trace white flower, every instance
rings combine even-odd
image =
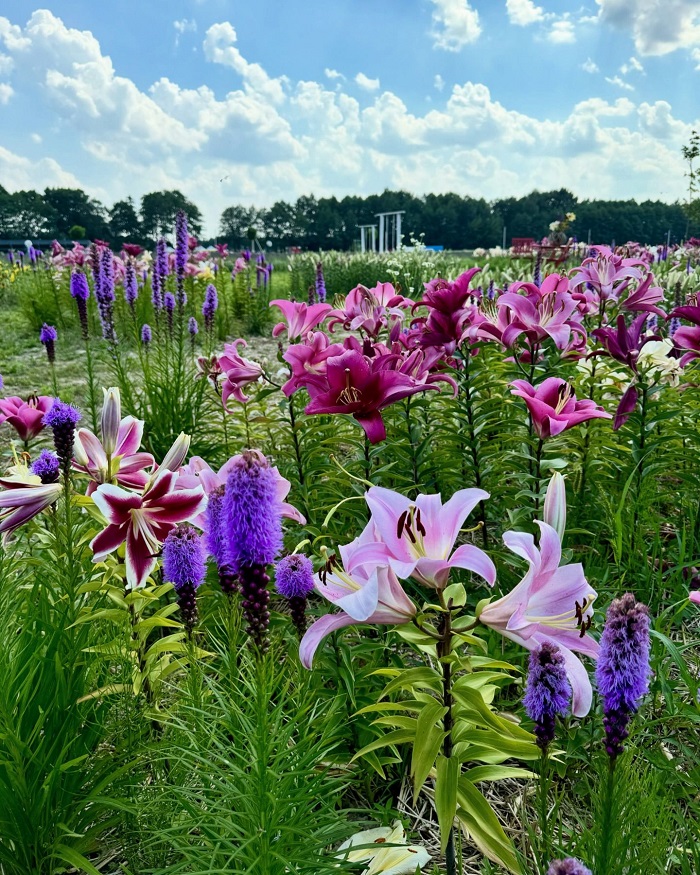
[[[568,222],[572,222],[576,219],[576,215],[572,212],[568,212],[566,215],[566,219]]]
[[[405,830],[398,819],[391,828],[385,827],[358,832],[342,844],[336,853],[336,857],[348,862],[370,863],[361,875],[414,875],[416,868],[423,868],[430,860],[430,856],[424,847],[406,845]]]
[[[549,229],[550,231],[554,231],[558,229],[560,225],[560,221],[554,221],[549,224]]]
[[[648,376],[658,381],[662,381],[674,386],[678,385],[682,369],[678,359],[668,356],[674,346],[672,339],[666,338],[659,341],[648,341],[642,347],[637,358],[637,367]]]

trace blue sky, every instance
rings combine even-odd
[[[0,183],[10,190],[51,185],[79,185],[109,205],[121,197],[177,186],[199,205],[213,234],[222,208],[237,201],[261,206],[307,194],[368,194],[391,186],[419,193],[451,191],[490,198],[565,186],[581,197],[677,199],[685,194],[684,166],[679,149],[700,124],[697,95],[700,82],[700,0],[583,0],[579,3],[540,0],[259,0],[255,3],[226,0],[127,0],[103,5],[83,0],[49,0],[48,6],[0,1]]]

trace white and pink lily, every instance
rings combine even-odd
[[[402,625],[411,621],[416,614],[416,607],[403,590],[394,572],[387,564],[361,565],[352,575],[346,570],[352,562],[353,556],[368,536],[366,531],[351,544],[339,548],[343,568],[329,566],[317,576],[315,586],[317,592],[333,604],[342,609],[340,613],[327,614],[314,622],[304,635],[300,644],[300,659],[303,666],[310,670],[314,655],[321,641],[330,633],[346,626],[362,623],[381,625]]]
[[[135,588],[143,585],[156,564],[164,539],[177,523],[188,521],[197,516],[206,506],[206,496],[201,486],[190,489],[176,489],[178,474],[163,468],[148,484],[143,493],[131,492],[111,484],[102,484],[93,492],[92,499],[107,521],[107,525],[91,542],[94,563],[102,561],[126,541],[125,563],[127,588]]]
[[[27,465],[19,461],[15,455],[15,464],[10,470],[9,476],[0,477],[0,487],[4,488],[0,493],[0,529],[3,544],[6,544],[13,531],[56,502],[64,487],[59,483],[42,483],[41,478],[31,473]]]
[[[107,453],[102,442],[91,430],[84,428],[77,429],[75,440],[73,469],[90,477],[87,494],[91,496],[100,484],[114,483],[134,489],[143,489],[148,481],[149,473],[147,469],[151,469],[156,461],[150,453],[138,451],[143,437],[144,422],[131,416],[120,419],[114,443],[114,449],[111,454]]]
[[[481,489],[466,489],[458,491],[443,506],[440,495],[418,495],[414,501],[392,490],[376,486],[369,489],[365,497],[372,514],[368,529],[374,529],[375,540],[366,539],[353,555],[350,571],[366,563],[387,563],[399,578],[412,578],[435,589],[444,589],[452,568],[462,568],[479,575],[490,585],[495,584],[496,570],[491,559],[479,548],[468,543],[453,549],[463,523],[479,502],[488,498],[489,494]]]
[[[590,709],[592,700],[592,687],[587,671],[574,652],[578,652],[596,659],[599,651],[599,645],[587,632],[593,616],[592,606],[597,594],[587,581],[581,563],[561,565],[561,542],[556,530],[551,525],[538,521],[541,532],[539,550],[532,534],[519,532],[506,532],[502,539],[510,550],[527,561],[530,567],[526,575],[511,592],[484,608],[479,615],[480,621],[529,650],[533,650],[545,641],[556,644],[564,657],[566,670],[573,692],[572,714],[578,717],[585,716]]]
[[[307,334],[324,320],[327,314],[333,309],[331,305],[323,303],[309,305],[305,303],[281,299],[270,301],[270,307],[274,306],[280,309],[286,322],[277,323],[272,330],[272,336],[277,337],[286,330],[290,341],[300,338],[306,338]]]

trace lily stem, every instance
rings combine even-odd
[[[451,615],[448,605],[441,617],[439,629],[441,639],[437,645],[437,653],[442,666],[443,692],[443,706],[447,709],[443,721],[443,727],[445,734],[443,742],[443,755],[447,758],[451,757],[453,749],[452,733],[453,723],[452,706],[453,702],[452,693],[452,664],[449,658],[452,640]],[[450,824],[450,832],[445,853],[446,875],[456,875],[456,858],[454,830]]]

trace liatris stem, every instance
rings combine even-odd
[[[237,577],[228,566],[223,566],[218,568],[218,576],[221,589],[228,597],[231,597],[238,592],[238,586]]]
[[[97,396],[94,373],[90,340],[88,336],[84,336],[84,340],[86,356],[86,366],[88,381],[88,405],[93,433],[97,431],[98,424],[97,401]]]
[[[188,638],[192,638],[192,633],[198,619],[198,611],[196,601],[196,587],[192,584],[188,583],[179,587],[176,591],[176,595],[178,606],[182,615]]]
[[[44,424],[52,429],[55,448],[60,461],[65,480],[68,482],[73,454],[75,425],[81,418],[80,412],[69,404],[62,402],[59,398],[55,398],[52,407],[45,415],[43,419]]]
[[[616,759],[609,759],[608,764],[607,774],[603,791],[601,810],[602,815],[599,830],[599,845],[595,860],[595,868],[597,872],[605,873],[610,872],[611,856],[613,845],[613,837],[616,826],[616,790],[615,773]]]
[[[470,375],[471,352],[468,344],[465,349],[461,350],[464,365],[463,378],[461,382],[464,396],[468,435],[468,440],[471,456],[475,488],[483,489],[480,461],[480,439],[476,432],[474,416],[472,391]],[[483,500],[479,502],[479,514],[482,530],[482,539],[484,548],[488,548],[488,537],[487,522],[485,512],[485,504]]]
[[[270,595],[268,588],[270,577],[266,574],[265,565],[257,564],[244,566],[239,569],[238,578],[242,601],[243,616],[247,624],[246,632],[254,649],[258,655],[262,655],[269,647],[268,629],[270,616],[268,608]]]

